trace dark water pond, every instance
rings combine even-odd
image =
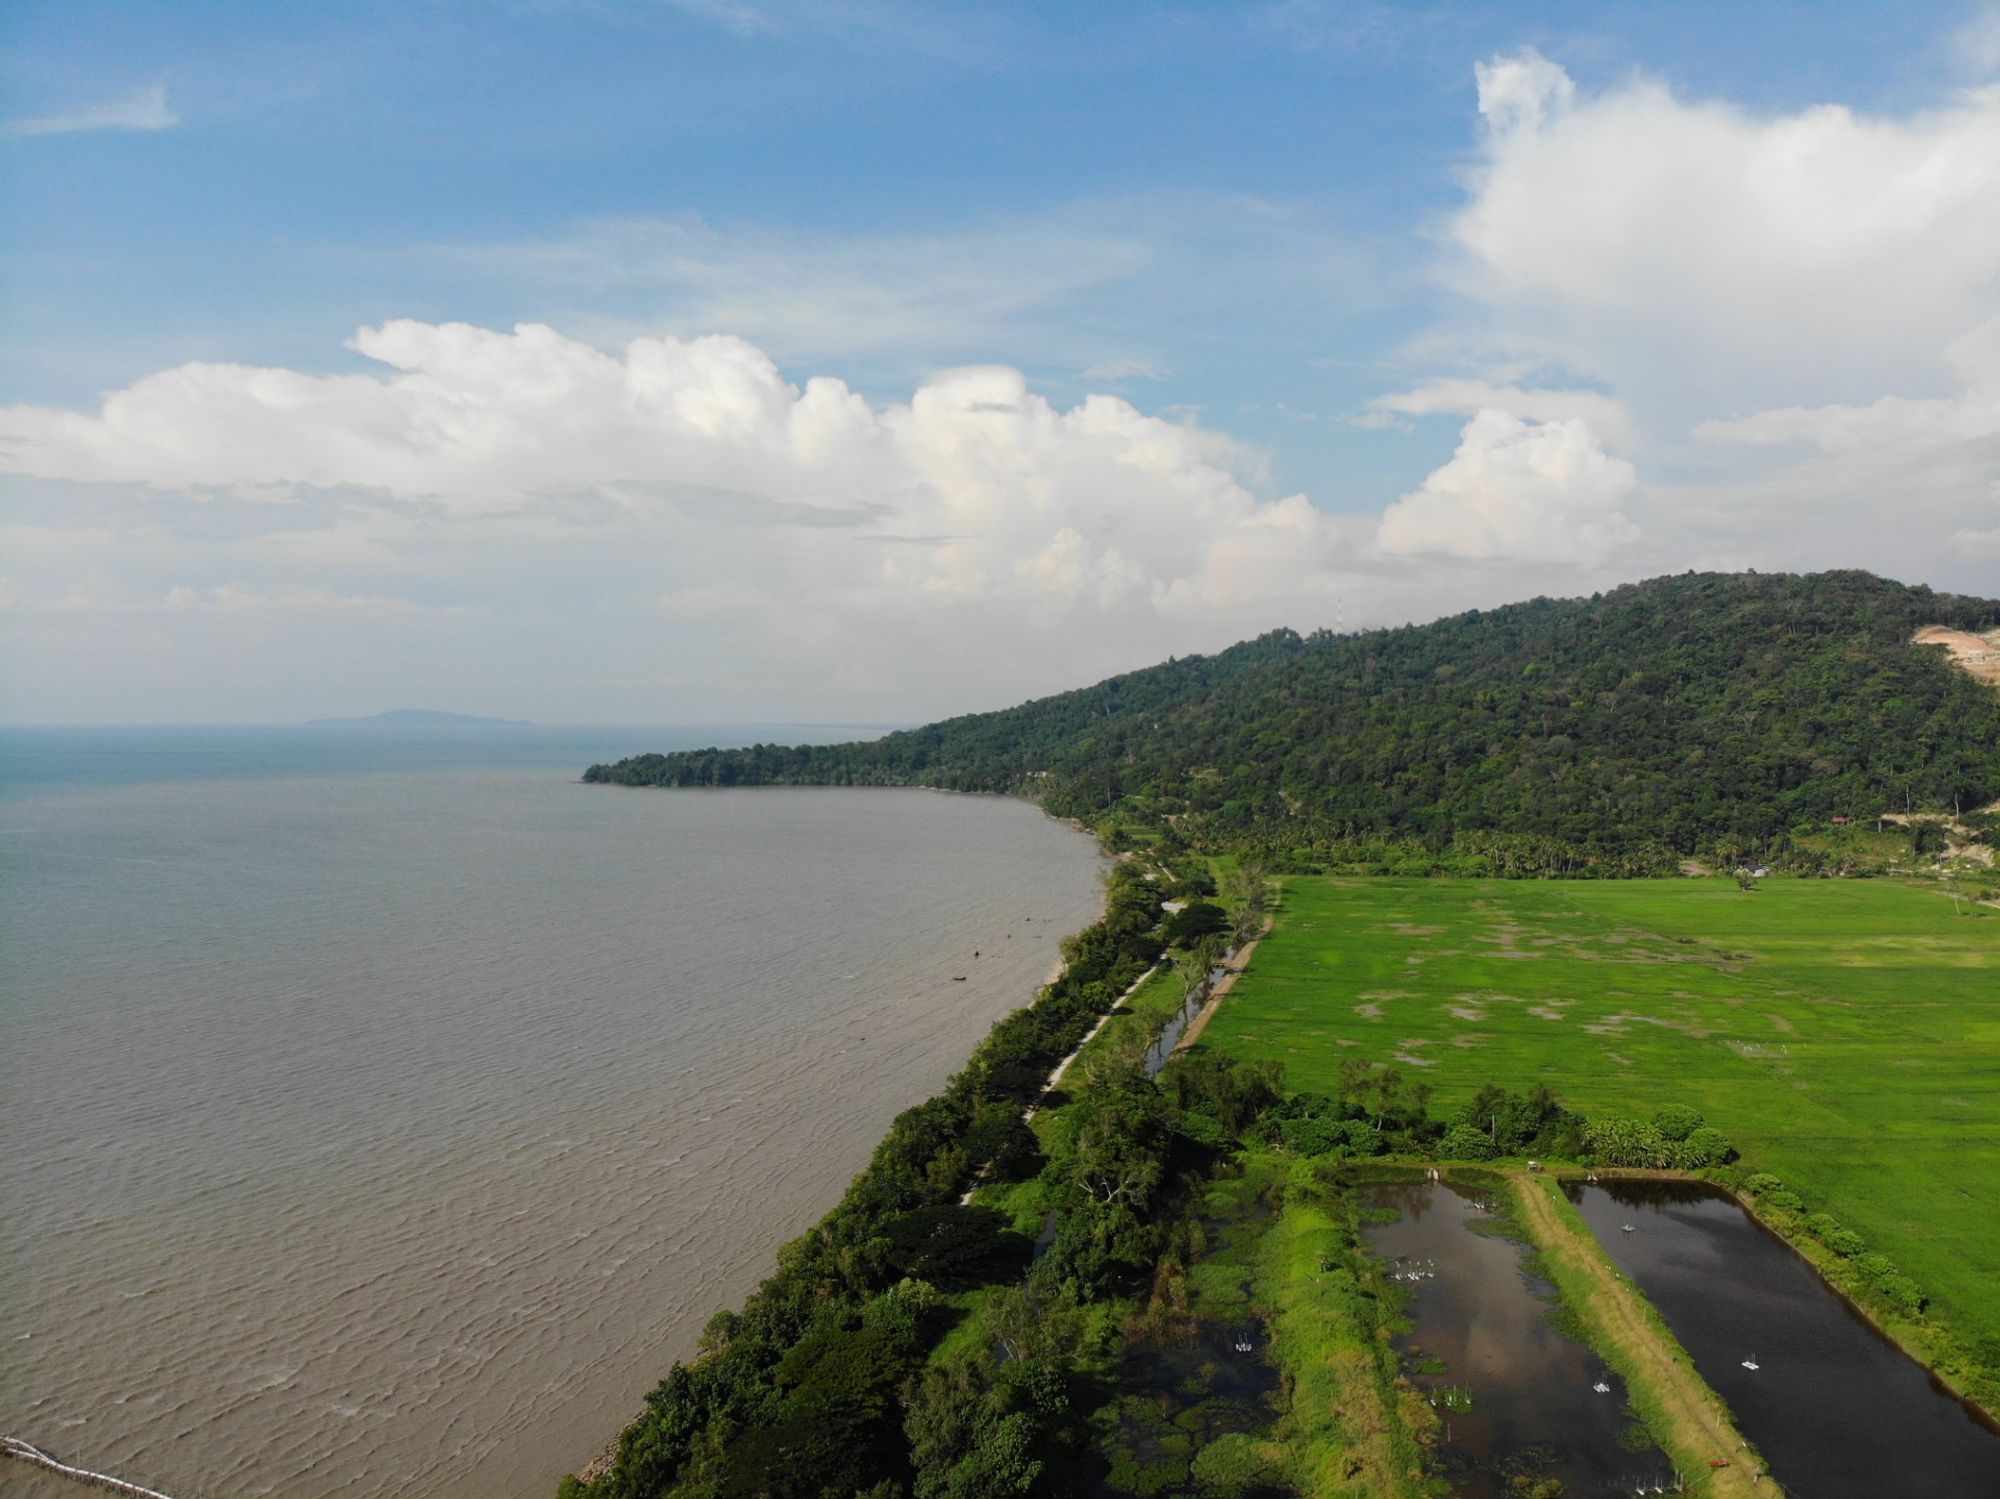
[[[1398,1344],[1423,1369],[1444,1369],[1412,1376],[1438,1403],[1448,1432],[1441,1454],[1456,1492],[1476,1499],[1506,1495],[1515,1476],[1555,1477],[1573,1499],[1672,1487],[1672,1466],[1634,1426],[1623,1383],[1587,1346],[1562,1334],[1551,1320],[1550,1288],[1523,1270],[1524,1246],[1479,1229],[1491,1216],[1474,1195],[1449,1185],[1423,1184],[1374,1186],[1369,1205],[1399,1212],[1398,1221],[1367,1227],[1365,1239],[1412,1293],[1406,1314],[1414,1327]]]
[[[1267,1359],[1267,1334],[1259,1319],[1248,1317],[1231,1321],[1200,1319],[1182,1335],[1134,1344],[1120,1362],[1117,1397],[1100,1419],[1109,1418],[1106,1464],[1090,1492],[1108,1499],[1138,1494],[1163,1499],[1277,1499],[1292,1493],[1241,1451],[1212,1464],[1227,1437],[1252,1438],[1269,1432],[1277,1412],[1282,1381]]]
[[[1289,1499],[1297,1492],[1285,1482],[1267,1442],[1285,1403],[1281,1373],[1270,1360],[1270,1333],[1254,1304],[1250,1263],[1258,1241],[1274,1219],[1271,1191],[1250,1177],[1211,1182],[1201,1223],[1205,1246],[1197,1256],[1186,1316],[1162,1318],[1124,1347],[1107,1404],[1091,1417],[1099,1429],[1098,1460],[1088,1483],[1061,1490],[1099,1499]]]
[[[1732,1409],[1745,1436],[1760,1448],[1786,1492],[1807,1499],[1877,1499],[1890,1494],[1929,1499],[1991,1499],[2000,1494],[2000,1438],[1926,1371],[1868,1325],[1795,1251],[1755,1222],[1732,1198],[1696,1182],[1611,1182],[1571,1189],[1578,1207],[1608,1252],[1657,1309],[1695,1361],[1696,1368]]]

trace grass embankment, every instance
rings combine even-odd
[[[1359,1246],[1351,1204],[1326,1190],[1303,1164],[1265,1156],[1262,1168],[1285,1184],[1281,1209],[1259,1243],[1254,1294],[1266,1309],[1273,1335],[1272,1356],[1285,1375],[1290,1401],[1278,1431],[1286,1445],[1286,1469],[1299,1493],[1318,1499],[1394,1499],[1425,1494],[1420,1437],[1436,1420],[1415,1389],[1400,1377],[1400,1360],[1389,1340],[1394,1310]]]
[[[1520,1223],[1538,1250],[1538,1267],[1556,1287],[1565,1309],[1575,1317],[1588,1342],[1624,1380],[1631,1405],[1686,1479],[1689,1491],[1727,1499],[1760,1493],[1755,1476],[1762,1466],[1737,1430],[1725,1404],[1696,1372],[1691,1360],[1654,1309],[1616,1269],[1555,1180],[1511,1170],[1505,1173]],[[1727,1460],[1728,1468],[1710,1468],[1714,1459]]]
[[[1292,878],[1276,925],[1202,1041],[1240,1058],[1274,1057],[1285,1063],[1288,1088],[1331,1091],[1345,1059],[1395,1065],[1434,1087],[1433,1113],[1445,1112],[1491,1080],[1517,1089],[1545,1081],[1583,1113],[1647,1117],[1668,1101],[1695,1106],[1740,1146],[1748,1168],[1776,1173],[1814,1209],[1829,1209],[1931,1294],[1931,1320],[1949,1326],[1962,1346],[2000,1333],[2000,1128],[2000,917],[1897,882],[1766,879],[1748,894],[1726,880],[1564,882]]]

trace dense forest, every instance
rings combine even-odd
[[[909,785],[1030,795],[1054,813],[1204,851],[1325,849],[1371,839],[1464,852],[1494,868],[1513,860],[1544,870],[1578,858],[1616,872],[1653,872],[1681,853],[1766,851],[1799,829],[1888,809],[1979,807],[2000,799],[2000,695],[1909,638],[1926,623],[1983,631],[2000,624],[2000,601],[1954,596],[1850,571],[1810,575],[1690,574],[1653,580],[1582,599],[1541,599],[1416,626],[1345,635],[1275,631],[1209,657],[1188,657],[1001,711],[969,715],[859,743],[650,754],[588,769],[586,780],[648,786]]]

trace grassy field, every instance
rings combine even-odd
[[[1434,1114],[1492,1080],[1517,1089],[1543,1080],[1579,1110],[1647,1116],[1665,1102],[1691,1103],[1736,1141],[1752,1168],[1772,1171],[1890,1255],[1932,1294],[1936,1310],[1971,1337],[2000,1333],[2000,912],[1958,915],[1950,899],[1894,882],[1770,879],[1748,894],[1723,879],[1602,882],[1286,879],[1276,927],[1208,1028],[1202,1046],[1283,1060],[1290,1089],[1329,1089],[1345,1058],[1396,1064],[1434,1086]]]

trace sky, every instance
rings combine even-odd
[[[1859,567],[1944,589],[2000,596],[2000,5],[1806,4],[906,4],[896,0],[360,0],[347,4],[15,0],[0,12],[0,712],[6,723],[278,723],[413,705],[552,722],[912,722],[1019,701],[1280,627],[1358,630],[1694,569]]]

